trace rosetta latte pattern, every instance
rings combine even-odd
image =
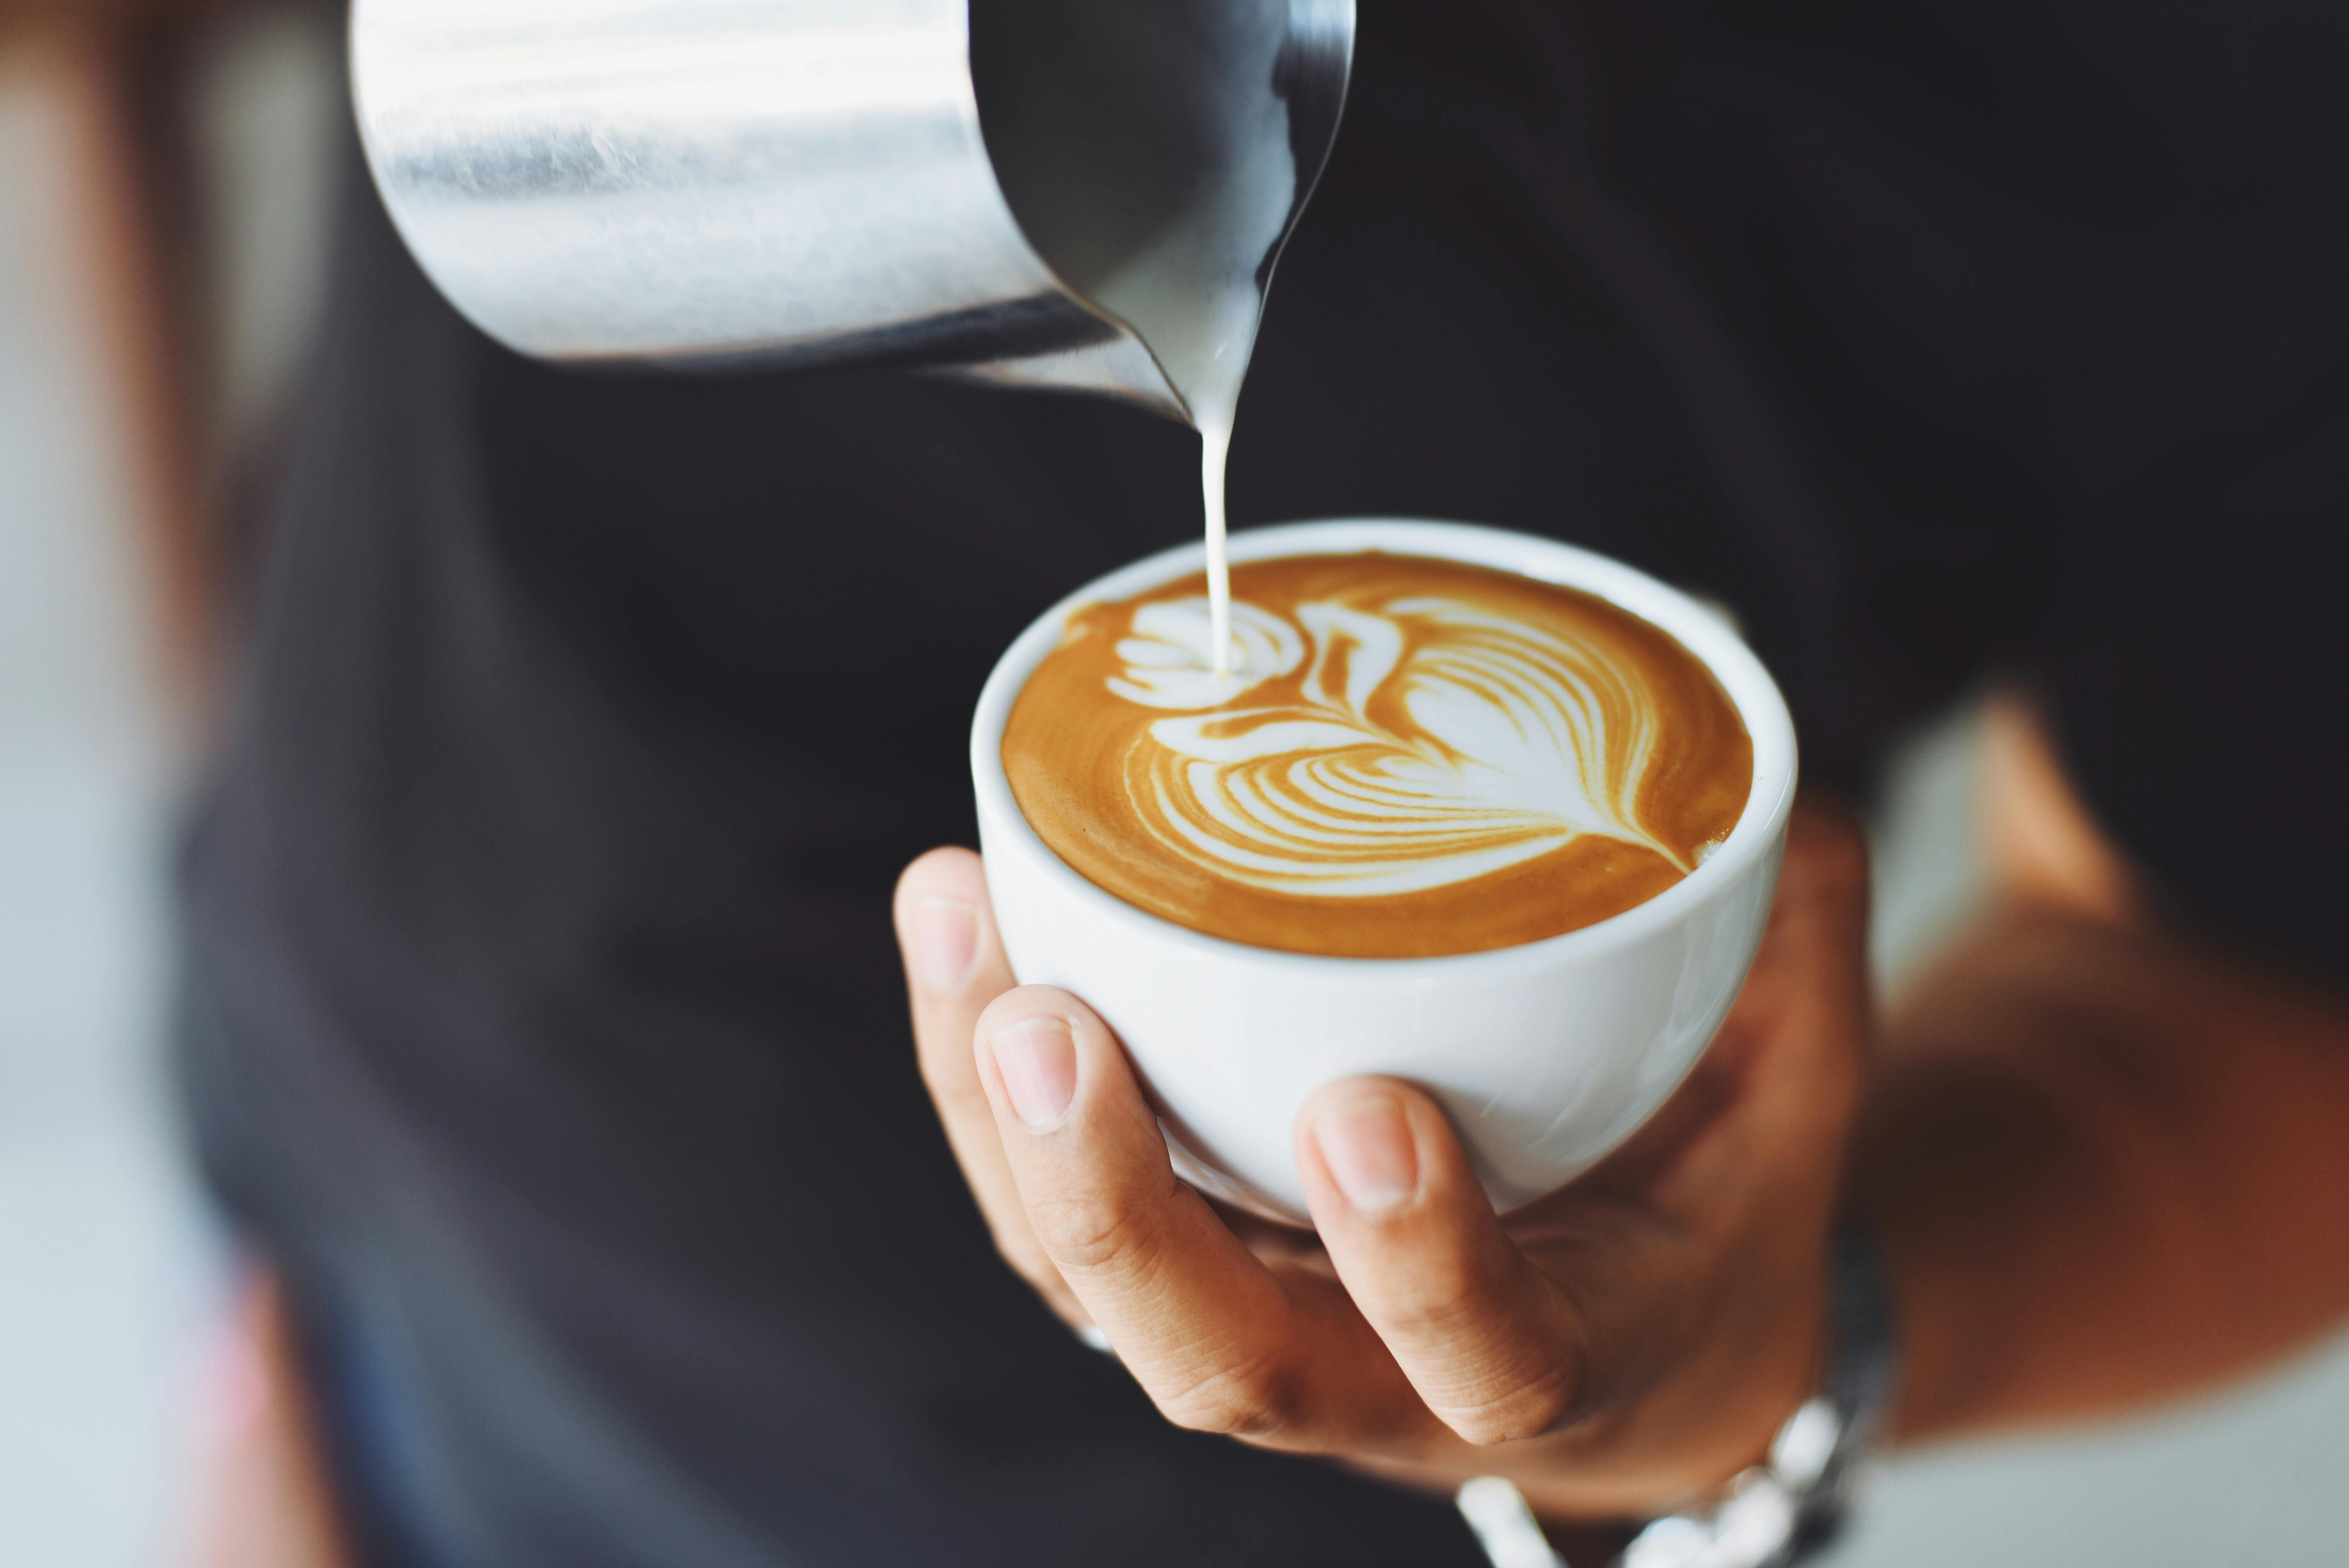
[[[999,756],[1023,818],[1068,867],[1133,907],[1212,936],[1268,948],[1335,956],[1400,957],[1488,951],[1552,937],[1618,915],[1678,883],[1734,828],[1751,789],[1752,747],[1733,704],[1702,663],[1661,629],[1593,594],[1479,565],[1373,552],[1252,560],[1234,564],[1226,670],[1217,672],[1206,580],[1194,574],[1127,599],[1078,603],[1064,615],[1058,644],[1030,673],[1006,721]]]
[[[1230,674],[1216,674],[1207,601],[1188,597],[1141,604],[1115,650],[1123,670],[1106,683],[1118,698],[1170,714],[1150,724],[1126,755],[1130,805],[1163,849],[1223,879],[1293,895],[1357,897],[1423,892],[1504,870],[1592,834],[1653,851],[1685,874],[1691,865],[1640,823],[1637,802],[1661,729],[1656,696],[1627,665],[1568,632],[1536,627],[1464,600],[1425,594],[1356,603],[1343,598],[1299,602],[1284,615],[1247,603],[1236,603]],[[1274,700],[1248,700],[1271,686]]]

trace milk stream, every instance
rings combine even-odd
[[[1150,349],[1186,407],[1201,439],[1201,483],[1207,577],[1215,626],[1215,666],[1219,676],[1229,673],[1229,578],[1226,550],[1226,468],[1240,392],[1248,366],[1265,298],[1259,284],[1267,259],[1282,239],[1296,190],[1296,168],[1286,141],[1286,107],[1267,90],[1259,102],[1234,107],[1235,132],[1226,180],[1208,189],[1224,192],[1222,201],[1200,202],[1141,257],[1098,287],[1094,297],[1131,325]]]
[[[1226,0],[1206,6],[1062,0],[1019,0],[975,12],[971,44],[985,131],[1007,197],[1025,231],[1063,279],[1128,327],[1146,345],[1200,435],[1203,510],[1217,673],[1229,674],[1230,598],[1225,540],[1225,472],[1236,412],[1272,268],[1301,194],[1281,60],[1296,22],[1297,0]]]
[[[1196,51],[1197,67],[1182,77],[1191,86],[1179,133],[1201,174],[1167,222],[1088,284],[1090,296],[1133,329],[1152,352],[1200,434],[1203,517],[1217,674],[1229,674],[1229,578],[1226,547],[1226,469],[1239,396],[1251,356],[1273,259],[1286,234],[1299,193],[1299,173],[1290,143],[1288,104],[1275,89],[1278,62],[1290,27],[1288,0],[1256,0],[1196,14],[1215,26],[1178,34],[1153,33],[1154,46]]]
[[[1219,683],[1231,676],[1232,660],[1229,567],[1227,555],[1226,469],[1232,430],[1229,420],[1199,426],[1202,446],[1201,466],[1206,577],[1211,614],[1212,668]]]

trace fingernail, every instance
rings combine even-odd
[[[977,910],[967,901],[929,895],[917,900],[912,912],[911,934],[916,969],[926,986],[936,990],[957,990],[971,970],[978,940]]]
[[[1077,1067],[1073,1038],[1066,1021],[1052,1015],[1041,1015],[1002,1025],[989,1036],[989,1045],[1014,1114],[1032,1131],[1050,1131],[1066,1118],[1076,1087]]]
[[[1315,1119],[1313,1134],[1326,1167],[1350,1205],[1360,1212],[1376,1213],[1400,1205],[1414,1194],[1418,1177],[1415,1147],[1400,1102],[1390,1095],[1371,1095],[1323,1109]]]

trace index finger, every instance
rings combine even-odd
[[[1278,1276],[1223,1223],[1205,1199],[1173,1173],[1157,1120],[1115,1039],[1101,1018],[1068,993],[1035,985],[1007,994],[988,1009],[978,1026],[979,1077],[993,1108],[1010,1169],[1040,1245],[1159,1408],[1179,1425],[1242,1438],[1267,1446],[1310,1452],[1417,1452],[1439,1429],[1336,1282],[1294,1271]]]
[[[972,1049],[977,1020],[987,1005],[1016,983],[996,932],[980,857],[967,849],[949,847],[931,851],[910,863],[897,885],[893,914],[905,964],[919,1069],[952,1149],[1001,1255],[1066,1319],[1082,1327],[1084,1316],[1035,1237],[1020,1202],[985,1092],[979,1083]]]

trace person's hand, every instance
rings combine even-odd
[[[1116,1038],[1078,997],[1044,986],[1016,987],[991,923],[979,858],[951,848],[922,856],[902,878],[895,904],[922,1070],[956,1153],[1005,1258],[1069,1321],[1094,1324],[1171,1421],[1285,1450],[1336,1456],[1401,1478],[1446,1485],[1480,1473],[1507,1475],[1552,1517],[1634,1517],[1690,1497],[1762,1458],[1775,1429],[1813,1388],[1824,1335],[1827,1236],[1870,1029],[1865,965],[1866,852],[1852,824],[1807,801],[1796,808],[1773,917],[1754,969],[1719,1038],[1664,1109],[1605,1163],[1553,1197],[1496,1220],[1441,1109],[1409,1082],[1365,1078],[1329,1085],[1299,1111],[1295,1149],[1319,1238],[1222,1212],[1173,1175],[1159,1124]]]
[[[312,1398],[302,1370],[290,1308],[274,1272],[264,1266],[243,1284],[215,1342],[199,1413],[192,1530],[183,1558],[193,1568],[351,1568],[355,1561],[337,1508]]]

